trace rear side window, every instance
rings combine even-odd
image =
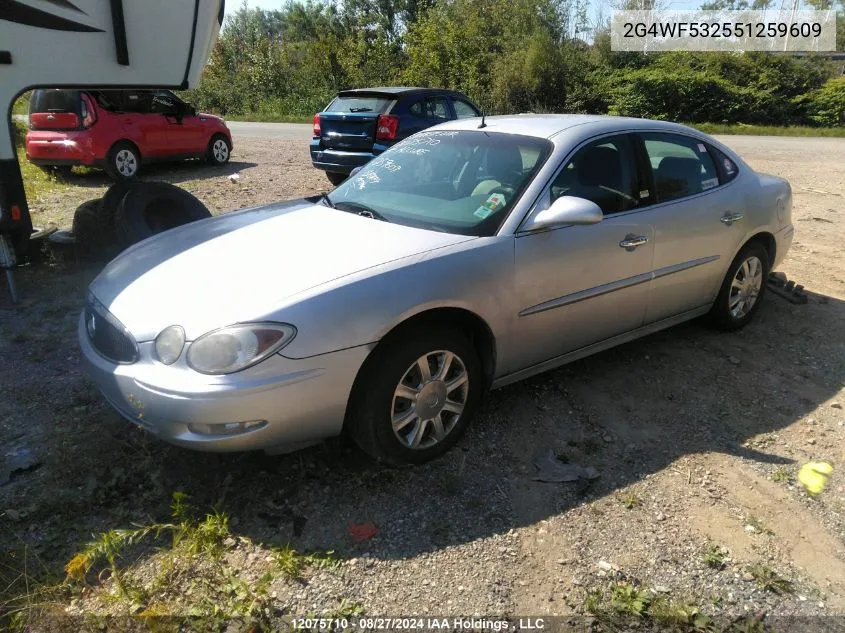
[[[657,203],[665,202],[697,194],[712,188],[717,187],[720,183],[714,162],[705,144],[693,138],[679,135],[654,133],[642,135],[654,182],[654,198]]]
[[[363,113],[368,112],[385,113],[394,102],[394,99],[380,96],[372,96],[362,95],[360,96],[338,96],[325,108],[325,112],[355,113]]]
[[[79,91],[69,90],[35,90],[30,99],[30,113],[56,113],[77,112],[79,107],[80,95]]]
[[[446,120],[450,118],[449,113],[448,106],[445,98],[439,97],[430,97],[413,103],[409,108],[409,111],[412,115],[424,118]]]
[[[454,98],[453,103],[456,115],[458,119],[465,118],[470,118],[480,116],[480,113],[476,111],[474,107],[462,100]]]
[[[719,173],[720,184],[725,184],[733,180],[738,174],[738,168],[732,159],[719,150],[709,145],[709,150],[716,161],[716,165]]]

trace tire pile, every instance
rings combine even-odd
[[[130,246],[147,238],[172,228],[210,217],[211,214],[202,202],[188,192],[168,183],[160,182],[135,182],[131,183],[118,183],[111,186],[102,198],[90,200],[80,205],[74,213],[72,231],[57,231],[47,238],[51,249],[58,259],[64,259],[66,250],[72,250],[76,258],[88,261],[108,261]]]

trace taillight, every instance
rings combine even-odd
[[[83,95],[81,106],[82,120],[82,127],[86,129],[90,128],[95,123],[97,119],[94,109],[87,96]]]
[[[395,140],[398,129],[399,119],[396,115],[379,115],[376,124],[376,140],[385,140],[390,141]]]
[[[320,114],[318,113],[314,115],[313,124],[313,137],[317,137],[321,136]]]

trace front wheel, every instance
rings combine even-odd
[[[352,436],[362,449],[374,458],[396,465],[423,463],[441,455],[454,445],[465,430],[480,403],[484,381],[478,356],[471,343],[460,332],[448,329],[436,329],[423,332],[415,332],[376,350],[356,388],[350,408],[349,429]]]
[[[769,268],[769,258],[767,250],[760,243],[752,242],[744,247],[736,257],[729,268],[718,295],[709,314],[710,322],[720,329],[730,331],[738,330],[749,323],[759,308],[765,292]]]
[[[230,153],[231,149],[228,142],[224,136],[220,135],[215,135],[209,143],[207,154],[207,161],[212,165],[218,166],[226,164],[230,159]]]

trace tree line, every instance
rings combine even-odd
[[[532,112],[591,112],[696,122],[834,126],[845,125],[845,79],[841,65],[819,56],[759,53],[612,53],[606,17],[588,17],[588,0],[293,0],[274,12],[242,7],[228,17],[199,86],[187,95],[198,107],[228,116],[267,118],[308,116],[323,109],[339,89],[386,85],[431,86],[462,90],[489,113]],[[748,0],[714,0],[706,8],[748,8]],[[627,0],[620,8],[640,8],[655,0]],[[845,0],[840,2],[839,41],[843,44]],[[810,0],[816,8],[826,8],[831,0]],[[754,0],[752,7],[765,6],[766,0]]]

